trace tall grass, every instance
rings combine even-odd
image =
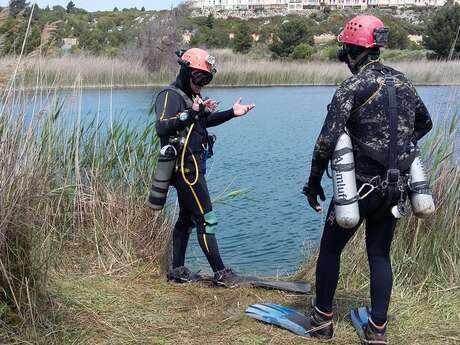
[[[113,58],[90,56],[42,57],[31,56],[24,59],[21,66],[19,75],[22,79],[25,87],[32,88],[38,85],[43,87],[56,88],[64,87],[73,88],[75,80],[80,79],[83,87],[118,87],[138,85],[148,85],[152,83],[152,75],[138,60],[128,60]],[[16,60],[16,57],[4,57],[0,59],[0,76],[7,77]],[[161,72],[156,78],[161,79]]]
[[[74,82],[79,77],[83,87],[122,87],[167,84],[174,79],[177,71],[167,68],[155,73],[149,72],[138,60],[127,60],[119,58],[94,57],[90,56],[68,56],[59,58],[51,57],[45,58],[29,57],[24,59],[20,66],[19,75],[24,82],[25,87],[33,88],[38,84],[45,87],[62,87],[73,88]],[[215,79],[211,85],[218,86],[259,86],[282,85],[336,85],[351,75],[344,64],[329,62],[322,62],[316,61],[307,63],[287,61],[276,61],[265,59],[259,59],[255,60],[243,55],[234,54],[228,50],[218,50],[213,53],[217,56],[218,64],[218,72]],[[422,61],[391,62],[390,65],[404,72],[417,84],[460,84],[460,61],[453,61],[447,62],[420,60]],[[0,58],[0,87],[2,78],[8,76],[14,65],[14,58],[10,57]]]
[[[163,257],[169,235],[166,218],[160,213],[153,215],[144,205],[157,155],[157,138],[151,125],[140,130],[125,123],[118,123],[95,115],[92,121],[83,121],[81,111],[81,82],[77,79],[73,92],[72,102],[66,102],[53,92],[47,92],[39,83],[34,93],[24,93],[15,81],[10,84],[10,88],[3,92],[0,104],[0,312],[13,323],[7,323],[0,333],[0,340],[10,333],[16,333],[6,325],[33,326],[41,322],[47,308],[46,288],[50,271],[58,265],[61,269],[75,265],[110,273],[121,269],[143,259],[147,259],[156,264]]]

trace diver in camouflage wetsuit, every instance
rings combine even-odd
[[[338,58],[347,64],[353,75],[339,86],[328,108],[328,113],[314,149],[309,179],[303,190],[311,207],[319,213],[322,209],[317,199],[326,200],[321,184],[321,179],[333,154],[339,136],[347,129],[353,141],[356,173],[358,188],[365,182],[373,182],[377,188],[364,200],[359,203],[361,219],[358,225],[352,229],[343,229],[336,223],[332,201],[330,205],[320,246],[320,251],[316,269],[316,301],[311,315],[312,326],[327,325],[322,330],[312,333],[314,337],[329,338],[333,336],[332,317],[332,304],[339,276],[341,252],[346,244],[353,236],[362,222],[366,220],[366,245],[370,269],[370,291],[372,304],[369,324],[365,331],[365,344],[387,344],[386,330],[387,314],[392,288],[392,271],[389,252],[397,220],[390,213],[391,206],[386,202],[388,197],[387,192],[384,188],[380,188],[387,175],[387,168],[382,164],[381,157],[389,157],[390,131],[385,75],[392,75],[395,81],[397,101],[397,161],[402,173],[406,172],[411,163],[411,143],[415,143],[431,130],[432,124],[429,113],[412,84],[402,73],[382,64],[379,59],[380,47],[385,45],[388,38],[388,31],[377,17],[369,16],[359,16],[349,21],[339,38],[343,45]]]

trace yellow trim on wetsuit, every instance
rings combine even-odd
[[[194,190],[192,185],[189,185],[190,188],[193,196],[194,196],[196,202],[199,208],[201,214],[204,216],[205,213],[201,203],[195,191]]]
[[[207,241],[205,232],[203,235],[203,238],[204,242],[206,249],[206,251],[209,253],[210,252]]]
[[[169,92],[166,92],[165,100],[164,105],[163,111],[161,117],[160,116],[160,121],[164,119],[162,118],[164,118],[167,105],[169,96]]]

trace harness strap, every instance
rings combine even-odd
[[[332,156],[332,160],[334,160],[344,155],[349,153],[353,153],[353,149],[348,147],[346,147],[336,151],[335,150]]]
[[[396,78],[383,68],[380,69],[374,68],[384,75],[384,82],[379,82],[379,86],[375,92],[363,103],[354,109],[353,109],[352,113],[356,112],[369,103],[385,88],[387,90],[388,102],[388,114],[390,130],[390,140],[389,151],[393,151],[387,153],[376,150],[361,140],[348,130],[348,133],[352,139],[368,157],[374,160],[380,164],[386,169],[398,169],[403,172],[408,171],[417,154],[412,149],[409,153],[408,157],[402,161],[398,162],[398,156],[400,152],[397,145],[397,116],[398,107],[396,93]],[[392,137],[396,138],[394,141]]]
[[[167,86],[163,91],[171,91],[175,92],[180,95],[184,102],[187,109],[191,108],[193,105],[193,100],[182,90],[171,84],[172,85]]]
[[[378,208],[371,218],[376,219],[380,218],[385,214],[395,201],[396,196],[398,192],[398,185],[401,176],[400,171],[398,168],[398,157],[397,144],[398,138],[397,134],[398,126],[398,107],[396,94],[395,79],[391,74],[384,70],[381,70],[385,77],[385,81],[388,103],[387,113],[389,125],[390,137],[389,150],[387,158],[387,165],[388,169],[386,178],[387,190],[387,194],[386,199],[382,205]]]
[[[355,164],[353,163],[350,163],[346,164],[331,164],[332,171],[333,170],[339,172],[346,172],[351,171],[355,169]]]
[[[389,170],[394,170],[398,169],[397,163],[398,159],[397,151],[398,133],[397,134],[398,126],[398,106],[397,102],[396,93],[395,80],[393,76],[389,74],[385,74],[385,83],[387,87],[388,99],[388,110],[389,124],[390,134],[389,153],[388,162]]]
[[[344,206],[349,205],[355,203],[355,202],[360,200],[360,197],[358,193],[357,195],[353,197],[350,199],[334,199],[334,203],[339,206]]]

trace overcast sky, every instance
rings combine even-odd
[[[115,7],[120,8],[118,9],[136,7],[141,8],[143,5],[147,10],[154,9],[156,10],[161,9],[170,9],[171,4],[176,5],[181,1],[179,0],[73,0],[77,7],[91,11],[102,10],[111,10]],[[36,0],[36,2],[42,9],[48,5],[52,6],[57,5],[66,6],[69,0]],[[9,0],[0,0],[0,6],[8,6]],[[27,0],[32,4],[33,0]]]

